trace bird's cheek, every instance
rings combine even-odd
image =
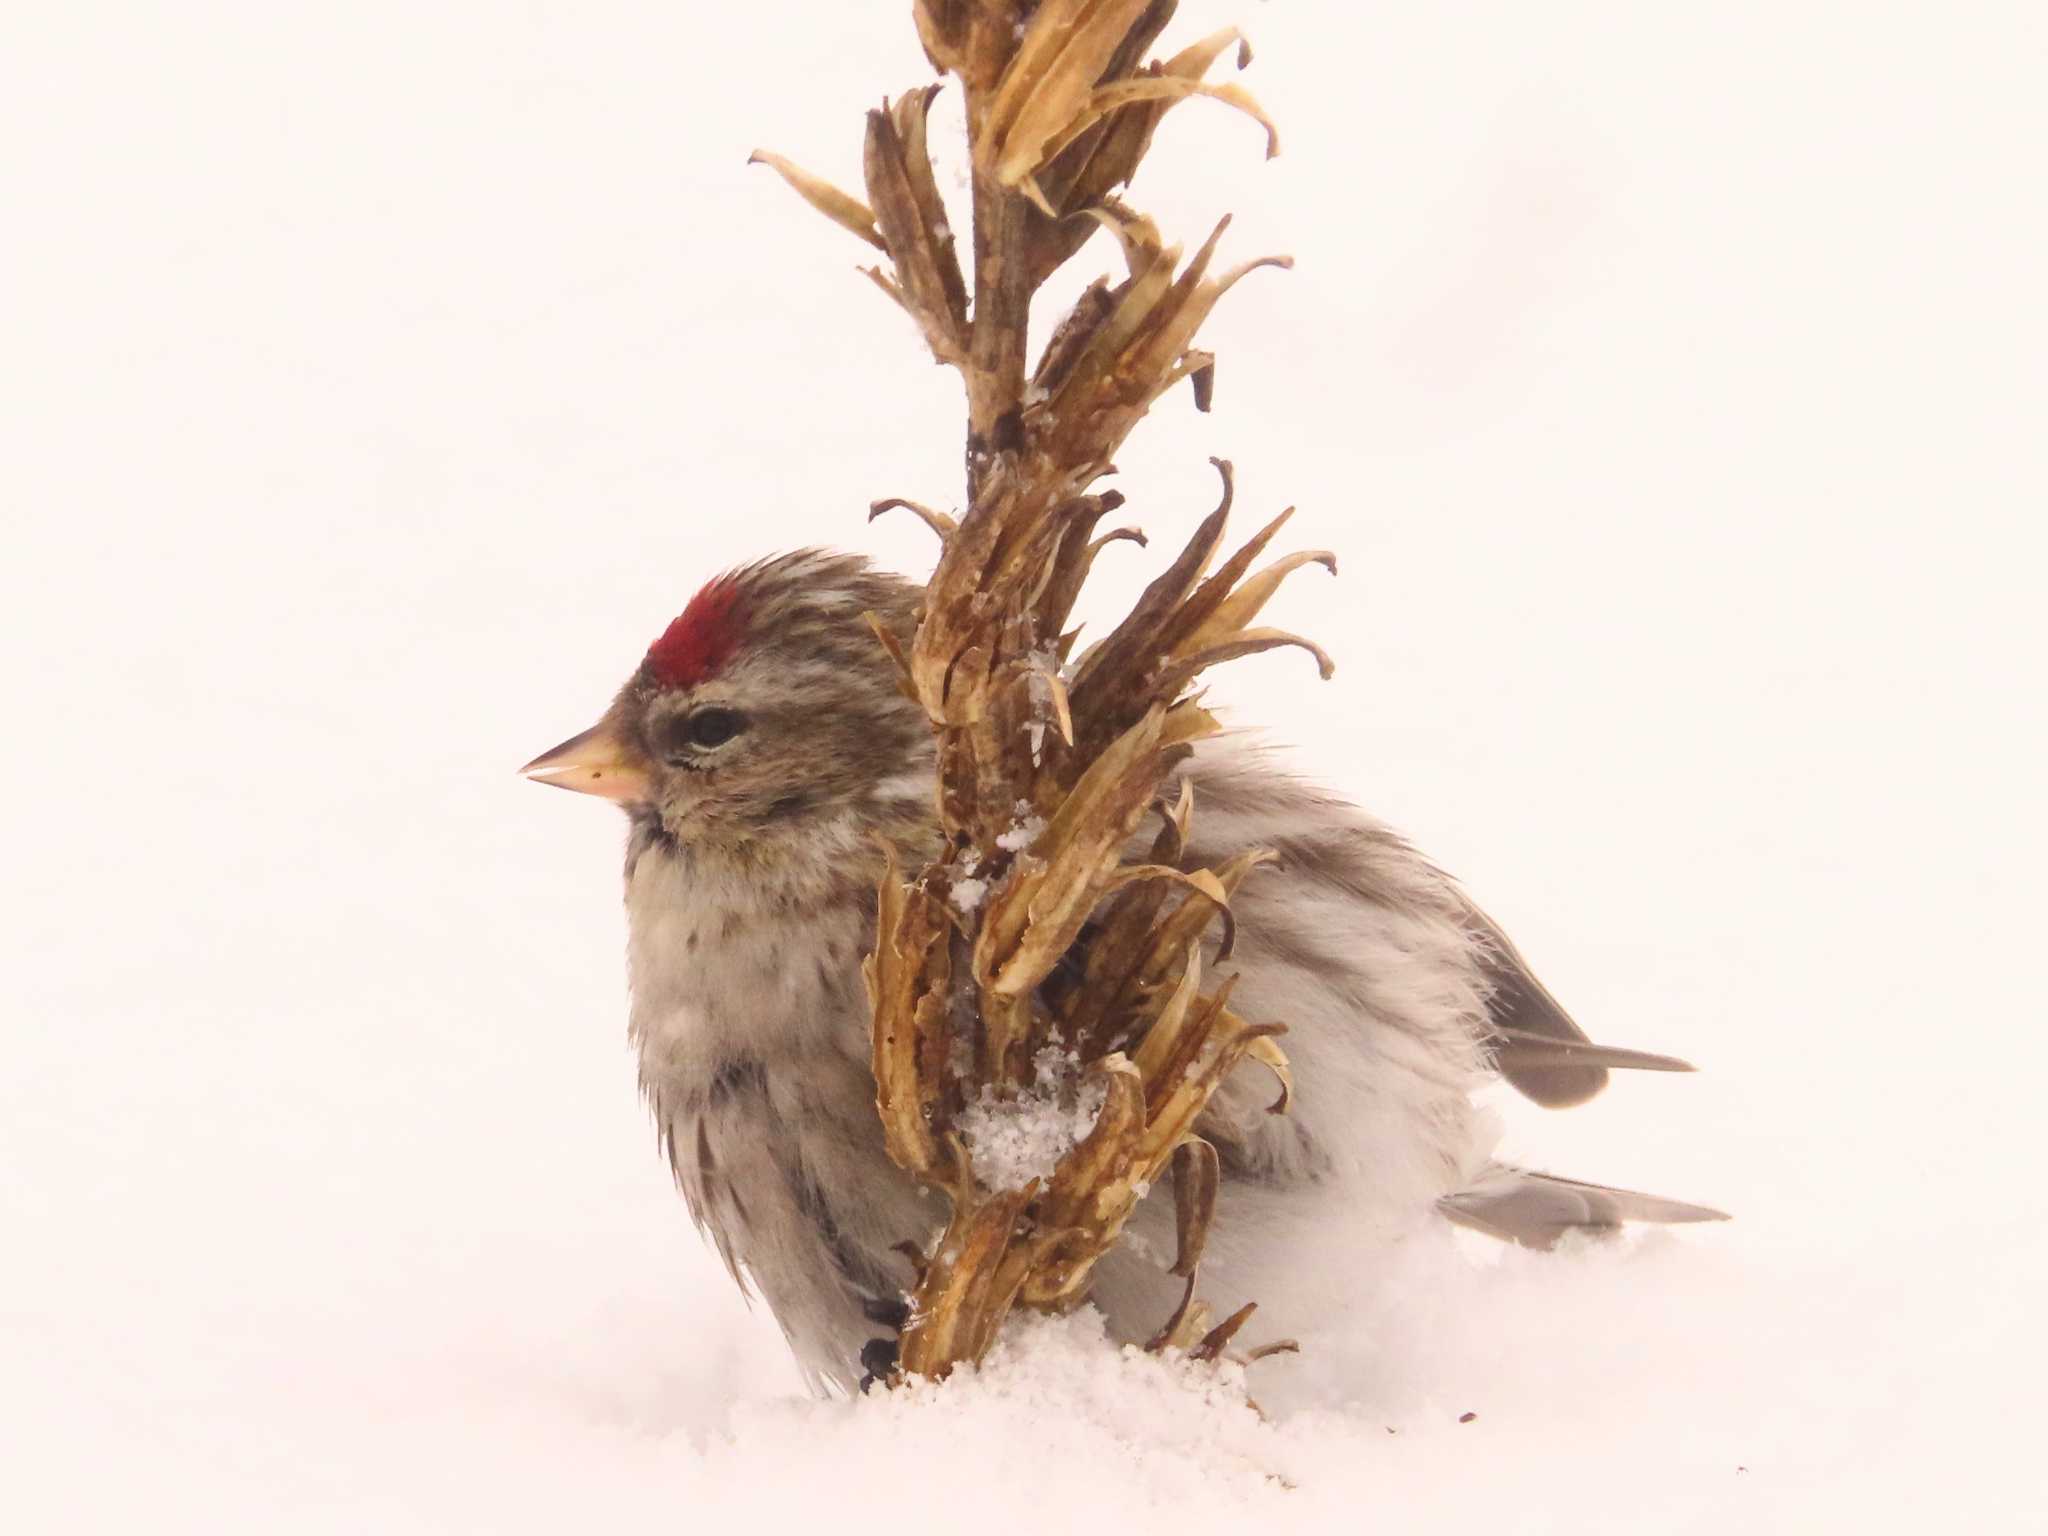
[[[720,816],[721,797],[711,777],[700,770],[670,772],[661,786],[658,802],[665,825],[673,832],[680,834],[690,829],[702,829],[717,822]]]

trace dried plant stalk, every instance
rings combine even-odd
[[[936,360],[961,370],[967,398],[967,511],[958,519],[897,499],[937,533],[942,549],[907,653],[880,632],[936,733],[943,851],[907,880],[892,858],[880,892],[877,951],[867,960],[878,1106],[892,1158],[952,1202],[949,1224],[920,1262],[899,1368],[934,1377],[983,1354],[1015,1304],[1060,1309],[1077,1303],[1147,1187],[1172,1173],[1183,1303],[1154,1342],[1213,1358],[1243,1325],[1249,1306],[1214,1327],[1194,1288],[1219,1176],[1216,1154],[1197,1132],[1212,1093],[1247,1058],[1274,1070],[1281,1113],[1292,1091],[1276,1023],[1250,1023],[1229,1009],[1230,978],[1205,989],[1202,943],[1220,921],[1228,957],[1230,893],[1265,854],[1249,849],[1212,870],[1183,867],[1193,798],[1159,799],[1170,771],[1216,724],[1192,690],[1207,666],[1278,646],[1303,646],[1328,676],[1330,660],[1307,640],[1254,622],[1287,573],[1327,553],[1296,554],[1252,571],[1285,513],[1217,566],[1233,492],[1229,465],[1220,462],[1222,501],[1114,631],[1076,657],[1067,621],[1097,552],[1135,530],[1095,531],[1123,497],[1093,488],[1126,435],[1163,391],[1189,377],[1204,409],[1215,360],[1192,343],[1212,307],[1244,273],[1284,257],[1211,271],[1227,219],[1188,257],[1114,194],[1135,174],[1166,111],[1194,95],[1217,99],[1254,117],[1276,150],[1274,125],[1243,88],[1206,79],[1233,44],[1242,69],[1250,55],[1232,29],[1155,63],[1142,60],[1174,14],[1174,0],[912,0],[925,52],[965,93],[974,236],[969,291],[925,145],[933,84],[869,112],[863,157],[866,203],[773,155],[759,155],[821,212],[889,257],[868,275],[912,316]],[[962,1122],[969,1108],[1021,1103],[1048,1084],[1098,1111],[1048,1175],[1001,1189],[978,1166]],[[1031,295],[1101,226],[1118,238],[1126,275],[1096,280],[1027,367]],[[1160,825],[1145,853],[1140,833],[1152,814]]]

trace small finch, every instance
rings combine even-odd
[[[847,555],[806,550],[764,561],[711,581],[655,641],[598,724],[526,765],[528,777],[611,799],[626,813],[631,1041],[663,1149],[692,1214],[739,1283],[763,1295],[815,1386],[849,1386],[889,1352],[913,1275],[899,1244],[926,1245],[946,1211],[887,1158],[876,1107],[861,959],[872,948],[883,839],[914,869],[939,848],[932,733],[863,616],[873,613],[907,644],[922,589]],[[1276,853],[1235,895],[1234,1010],[1248,1019],[1284,1021],[1298,1091],[1286,1116],[1267,1114],[1270,1084],[1251,1063],[1222,1085],[1199,1127],[1220,1152],[1223,1178],[1206,1272],[1234,1273],[1213,1258],[1283,1243],[1290,1262],[1312,1265],[1319,1222],[1389,1239],[1441,1218],[1539,1248],[1574,1230],[1609,1231],[1625,1220],[1718,1220],[1707,1208],[1511,1168],[1490,1160],[1491,1121],[1471,1097],[1497,1075],[1542,1106],[1577,1105],[1601,1090],[1609,1067],[1690,1071],[1674,1058],[1590,1044],[1491,920],[1446,876],[1366,813],[1292,776],[1239,735],[1203,742],[1176,774],[1195,785],[1189,867],[1211,866],[1248,847]],[[1128,1239],[1100,1264],[1092,1296],[1121,1337],[1141,1339],[1158,1327],[1179,1291],[1155,1255],[1173,1252],[1172,1194],[1158,1190],[1141,1202]]]

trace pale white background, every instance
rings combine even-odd
[[[744,160],[761,143],[855,185],[860,111],[929,75],[898,3],[260,4],[10,6],[0,65],[0,678],[5,685],[0,959],[0,1455],[14,1529],[594,1529],[738,1511],[859,1526],[882,1513],[843,1454],[859,1424],[766,1403],[796,1387],[766,1315],[746,1311],[689,1230],[635,1101],[623,1036],[615,818],[514,779],[515,764],[587,723],[650,638],[706,575],[769,550],[827,541],[918,571],[930,545],[914,522],[862,524],[872,496],[957,499],[957,388],[853,267],[866,253]],[[1208,333],[1223,358],[1213,416],[1171,397],[1121,460],[1134,515],[1169,539],[1212,503],[1211,453],[1235,459],[1247,513],[1300,505],[1289,538],[1339,550],[1342,578],[1302,577],[1278,611],[1338,654],[1332,685],[1290,654],[1242,663],[1217,690],[1468,880],[1597,1037],[1695,1058],[1700,1077],[1626,1082],[1570,1117],[1510,1111],[1509,1150],[1540,1165],[1725,1205],[1740,1217],[1571,1300],[1573,1258],[1501,1285],[1499,1322],[1421,1307],[1410,1359],[1358,1391],[1416,1433],[1323,1458],[1295,1509],[1393,1529],[1816,1529],[1818,1519],[2022,1530],[2039,1518],[2041,980],[2044,229],[2041,12],[2025,4],[1189,4],[1170,42],[1242,20],[1285,153],[1262,166],[1257,129],[1210,102],[1177,113],[1136,196],[1190,238],[1233,209],[1232,256],[1291,250],[1298,270],[1248,280]],[[1108,556],[1097,613],[1152,569],[1156,548]],[[1437,1431],[1437,1408],[1476,1405],[1485,1430]]]

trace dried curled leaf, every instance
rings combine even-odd
[[[921,44],[934,68],[944,73],[959,69],[966,61],[962,51],[966,42],[971,0],[913,0],[913,18]]]
[[[1291,258],[1276,255],[1244,263],[1215,279],[1206,274],[1229,219],[1224,218],[1175,279],[1178,248],[1167,248],[1151,258],[1143,230],[1121,220],[1116,224],[1128,252],[1144,263],[1121,288],[1115,309],[1095,327],[1063,380],[1042,408],[1042,414],[1076,427],[1086,423],[1095,434],[1112,441],[1119,439],[1161,393],[1192,372],[1213,365],[1213,357],[1192,347],[1193,337],[1221,297],[1249,272],[1265,267],[1291,268]]]
[[[1001,185],[1018,188],[1047,218],[1059,218],[1076,190],[1099,197],[1133,173],[1165,108],[1195,95],[1219,99],[1254,117],[1268,131],[1267,158],[1278,153],[1278,128],[1250,94],[1235,84],[1209,84],[1201,78],[1225,47],[1240,42],[1240,66],[1250,58],[1234,28],[1214,35],[1151,71],[1117,78],[1119,64],[1128,62],[1130,40],[1155,21],[1157,9],[1143,0],[1049,0],[1040,8],[1002,79],[982,141],[976,144],[977,166]],[[1057,207],[1037,175],[1111,116],[1126,114],[1123,132],[1092,146],[1089,165],[1077,166]]]
[[[1117,866],[1117,855],[1142,816],[1156,778],[1148,766],[1164,743],[1166,710],[1157,705],[1090,764],[1037,842],[1035,859],[1017,870],[990,904],[975,949],[975,977],[987,995],[1019,997],[1035,989],[1065,955]]]
[[[869,521],[891,510],[907,510],[913,513],[943,540],[957,529],[957,521],[948,515],[909,499],[892,497],[870,502]]]
[[[1164,108],[1140,107],[1113,114],[1079,136],[1063,151],[1049,159],[1034,175],[1043,197],[1062,213],[1078,212],[1105,200],[1114,188],[1128,181],[1141,159]],[[1153,0],[1112,56],[1098,82],[1126,78],[1140,71],[1139,61],[1161,33],[1177,8],[1177,0]],[[1035,283],[1054,271],[1086,241],[1088,230],[1069,220],[1046,223],[1034,232],[1031,253]]]
[[[778,154],[757,149],[749,157],[749,164],[764,164],[773,169],[813,207],[837,224],[878,249],[886,250],[872,211],[857,199]]]
[[[1209,1330],[1212,1314],[1210,1309],[1196,1298],[1197,1275],[1191,1274],[1186,1279],[1180,1302],[1161,1329],[1146,1345],[1147,1352],[1158,1353],[1171,1349],[1186,1351],[1191,1350]]]
[[[1058,155],[1107,117],[1143,104],[1158,103],[1164,108],[1193,97],[1206,97],[1224,102],[1258,121],[1267,133],[1266,159],[1279,155],[1278,127],[1249,92],[1233,83],[1216,84],[1162,73],[1118,81],[1098,88],[1059,132],[1038,150],[1039,161],[1020,172],[1012,162],[999,166],[997,172],[1023,191],[1049,218],[1059,216],[1033,174],[1039,166]]]
[[[1019,1219],[1036,1188],[996,1193],[976,1201],[956,1200],[953,1216],[920,1282],[914,1324],[903,1332],[899,1369],[912,1374],[942,1377],[957,1360],[981,1358],[1031,1272],[1034,1246],[1019,1242]],[[966,1154],[955,1148],[964,1168]]]
[[[966,361],[967,296],[951,232],[935,182],[926,145],[926,119],[937,85],[907,94],[869,115],[862,163],[880,243],[896,264],[893,283],[871,273],[918,323],[936,359],[961,366]]]
[[[1044,0],[1035,13],[1007,66],[973,148],[977,168],[1003,185],[1014,187],[1044,162],[1046,146],[1083,107],[1128,34],[1141,23],[1150,7],[1149,0]]]
[[[1280,1087],[1279,1097],[1268,1107],[1269,1114],[1286,1114],[1293,1103],[1294,1085],[1291,1067],[1285,1055],[1270,1036],[1262,1036],[1254,1039],[1248,1047],[1247,1054],[1267,1067],[1277,1077]]]
[[[1188,1278],[1195,1276],[1213,1216],[1220,1177],[1220,1162],[1214,1146],[1198,1137],[1191,1137],[1175,1148],[1172,1165],[1176,1211],[1177,1254],[1169,1273]]]
[[[1271,564],[1229,592],[1175,650],[1178,655],[1194,654],[1221,643],[1231,635],[1242,632],[1264,607],[1289,573],[1315,563],[1335,575],[1337,562],[1332,551],[1298,551]]]
[[[889,847],[878,898],[877,947],[863,963],[863,977],[870,997],[877,1099],[890,1157],[913,1175],[929,1177],[939,1160],[929,1114],[940,1093],[932,1044],[943,1037],[941,1014],[949,975],[945,938],[949,930],[940,906],[921,888],[903,883],[894,848]]]
[[[1207,1332],[1189,1353],[1193,1359],[1205,1361],[1219,1358],[1232,1340],[1258,1308],[1256,1302],[1247,1302]]]

